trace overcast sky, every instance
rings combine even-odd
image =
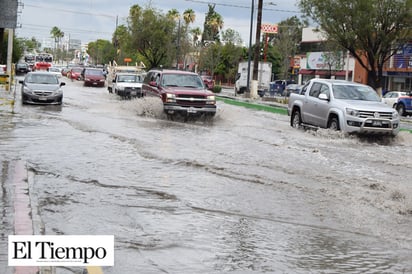
[[[215,11],[221,15],[224,21],[224,29],[232,28],[240,33],[245,44],[248,44],[249,37],[252,0],[151,0],[78,0],[21,0],[24,6],[20,8],[21,12],[18,18],[18,23],[21,27],[16,29],[17,37],[28,38],[35,37],[41,42],[50,38],[50,31],[55,25],[64,32],[67,39],[70,35],[70,39],[80,39],[83,44],[100,39],[110,40],[116,27],[116,18],[119,25],[125,23],[131,6],[137,4],[143,7],[149,4],[165,13],[173,7],[182,13],[189,8],[194,9],[196,16],[196,21],[191,27],[198,26],[203,29],[205,14],[208,10],[208,3],[216,3]],[[264,6],[262,22],[274,24],[293,16],[300,16],[296,4],[299,0],[264,0]],[[254,17],[254,30],[256,26],[256,11]],[[255,0],[255,8],[257,8],[257,1]],[[255,34],[252,35],[254,41]]]

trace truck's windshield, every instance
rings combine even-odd
[[[333,95],[335,99],[354,100],[375,101],[380,101],[380,99],[376,92],[372,88],[363,86],[349,85],[333,85]]]

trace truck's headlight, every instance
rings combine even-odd
[[[176,102],[176,96],[175,94],[167,93],[166,94],[166,102],[167,102],[171,103]]]
[[[355,109],[350,108],[346,108],[346,114],[352,116],[358,117],[359,115],[359,111]]]
[[[207,97],[207,104],[215,104],[215,102],[216,100],[214,95],[210,95],[208,96]]]
[[[392,119],[397,119],[399,116],[399,114],[395,109],[392,113]]]

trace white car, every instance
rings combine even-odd
[[[122,98],[129,99],[133,97],[138,98],[143,97],[142,89],[142,85],[144,78],[144,74],[128,73],[117,73],[112,81],[112,89],[114,93],[122,97]]]
[[[54,74],[59,78],[63,77],[62,76],[61,69],[56,67],[49,67],[48,70],[48,72]]]
[[[382,99],[382,102],[394,108],[395,108],[399,97],[402,96],[406,96],[406,92],[394,91],[390,91],[385,94]]]

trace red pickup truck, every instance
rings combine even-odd
[[[216,112],[216,104],[215,95],[211,91],[207,90],[200,76],[195,73],[187,71],[159,69],[153,69],[148,72],[142,86],[142,91],[145,96],[151,96],[158,97],[162,102],[164,107],[164,111],[169,118],[179,115],[184,117],[193,116],[198,116],[213,117]]]

